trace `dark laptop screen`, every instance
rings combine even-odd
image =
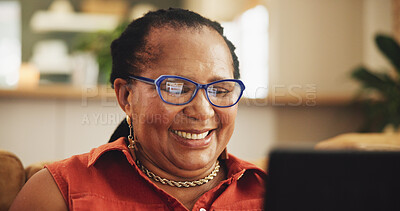
[[[378,210],[396,210],[400,211],[400,153],[394,152],[364,152],[336,151],[274,150],[270,154],[266,192],[265,209],[269,211],[294,211],[298,210],[317,211],[338,211],[349,210],[353,211]]]

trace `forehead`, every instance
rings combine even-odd
[[[146,74],[152,75],[156,77],[160,75],[179,75],[197,80],[214,80],[210,78],[218,79],[229,78],[233,78],[233,64],[231,55],[229,49],[221,35],[213,29],[207,27],[193,28],[180,28],[165,27],[161,28],[155,28],[151,29],[149,34],[146,39],[147,47],[153,56],[157,58],[150,67]]]

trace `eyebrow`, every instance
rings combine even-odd
[[[229,78],[225,78],[217,76],[218,77],[214,77],[208,82],[212,82],[226,79],[231,79]]]
[[[207,81],[207,83],[209,83],[221,80],[230,79],[234,79],[232,78],[226,78],[218,76],[216,76]],[[196,82],[198,82],[197,80],[191,77],[179,75],[176,76],[178,76],[186,78]]]

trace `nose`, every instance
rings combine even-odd
[[[212,105],[208,101],[206,96],[204,90],[200,89],[197,93],[193,100],[184,108],[183,113],[187,116],[194,119],[199,120],[206,120],[212,118],[215,114],[215,112]]]

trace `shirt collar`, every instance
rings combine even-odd
[[[131,164],[134,163],[129,153],[129,150],[126,145],[126,138],[124,137],[120,137],[120,138],[116,140],[113,142],[102,145],[96,148],[91,150],[89,154],[89,158],[87,167],[89,167],[93,165],[98,161],[101,156],[107,152],[112,151],[120,151],[124,153],[127,159]]]

